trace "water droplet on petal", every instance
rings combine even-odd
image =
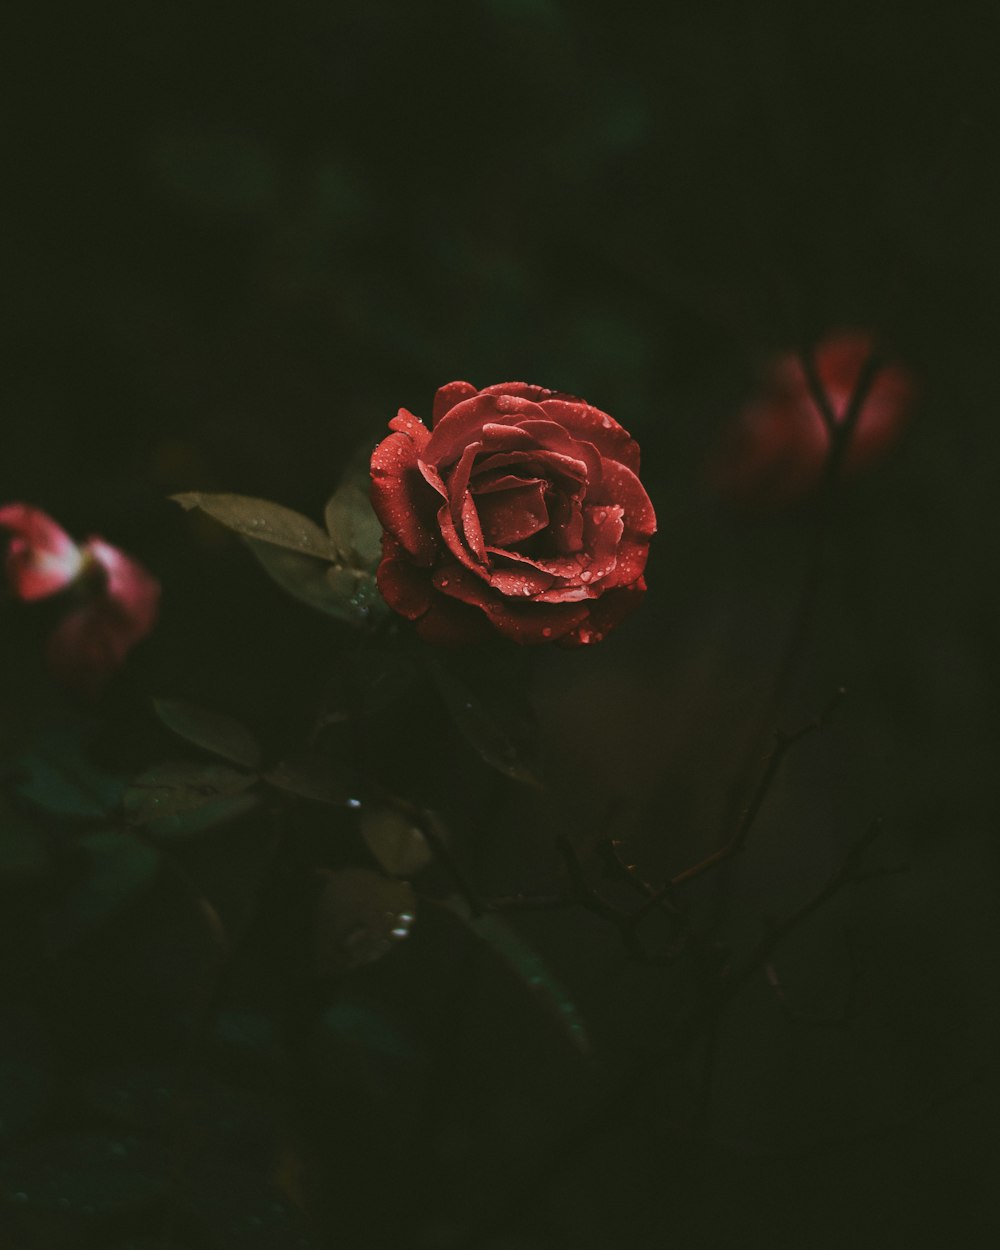
[[[587,570],[582,570],[579,576],[581,581],[585,583],[589,582],[592,577],[592,573]]]
[[[611,428],[612,424],[612,419],[607,415],[603,415],[601,421],[602,426],[607,429]]]
[[[551,627],[543,627],[542,631],[542,635],[547,638],[551,636],[553,631]]]
[[[449,586],[449,578],[441,578],[439,583],[442,588]]]

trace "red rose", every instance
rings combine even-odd
[[[771,363],[761,397],[744,408],[726,434],[724,443],[711,470],[715,488],[734,503],[758,509],[770,509],[784,506],[812,493],[820,485],[831,436],[815,403],[798,356],[789,352]],[[907,420],[916,390],[910,375],[899,365],[889,363],[879,368],[865,397],[840,467],[843,475],[849,477],[881,459],[897,439]],[[820,343],[815,352],[816,371],[837,422],[844,419],[861,372],[873,351],[871,335],[855,331],[831,336]]]
[[[70,589],[77,600],[49,637],[48,660],[57,678],[69,687],[93,694],[121,664],[129,650],[151,631],[157,619],[160,585],[138,562],[95,536],[78,547],[59,525],[37,508],[15,502],[0,508],[0,528],[10,532],[5,565],[8,583],[13,594],[21,600],[41,599]]]
[[[489,636],[493,630],[520,644],[560,643],[572,647],[599,641],[639,604],[646,587],[642,576],[655,523],[654,510],[638,477],[639,447],[613,418],[579,399],[520,382],[501,384],[478,390],[468,382],[453,382],[436,392],[433,431],[403,408],[389,424],[393,432],[376,448],[371,461],[373,506],[384,528],[382,558],[377,575],[379,589],[391,608],[416,622],[417,633],[430,642],[466,642]]]

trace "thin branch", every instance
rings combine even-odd
[[[771,961],[774,952],[791,933],[837,895],[846,884],[862,881],[880,873],[862,873],[860,863],[865,852],[881,834],[883,825],[882,818],[874,819],[864,834],[853,843],[840,866],[822,889],[782,921],[770,924],[742,967],[728,978],[728,998],[736,993],[756,971],[767,966]]]
[[[812,532],[807,546],[805,568],[799,599],[787,641],[777,668],[772,697],[772,705],[777,704],[793,676],[803,645],[811,632],[825,563],[835,489],[852,436],[875,379],[883,366],[882,360],[875,351],[869,355],[860,371],[845,411],[839,417],[834,412],[827,393],[818,374],[811,350],[802,350],[800,357],[808,389],[828,433],[829,441],[818,494],[818,500]]]
[[[860,979],[856,940],[853,931],[849,930],[844,934],[848,959],[848,981],[843,1003],[838,1011],[826,1015],[804,1011],[792,1002],[773,962],[769,961],[765,964],[763,970],[769,986],[786,1014],[795,1022],[817,1027],[843,1027],[855,1017],[858,988]]]
[[[666,884],[647,899],[640,911],[648,910],[670,890],[697,878],[739,853],[744,847],[767,795],[789,750],[803,738],[830,724],[846,692],[842,686],[837,691],[819,717],[791,733],[780,731],[776,734],[776,742],[753,794],[732,837],[724,844],[700,862],[678,873]]]

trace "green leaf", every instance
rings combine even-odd
[[[542,785],[523,756],[522,752],[494,709],[450,668],[436,658],[428,656],[426,660],[433,679],[456,727],[486,763],[499,772],[517,781],[536,786]]]
[[[354,796],[354,787],[350,785],[347,776],[317,760],[306,759],[280,762],[262,777],[263,781],[274,788],[299,797],[333,806],[355,808],[360,807],[360,800]]]
[[[160,852],[132,835],[113,831],[104,831],[81,836],[76,842],[87,854],[89,863],[86,871],[67,900],[60,914],[60,921],[68,938],[87,932],[110,919],[126,906],[132,899],[152,884],[160,864]]]
[[[85,749],[87,726],[68,724],[46,725],[32,740],[27,751],[12,761],[10,772],[15,776],[11,791],[35,807],[53,816],[86,819],[92,819],[110,815],[117,806],[125,783],[124,779],[106,772],[93,763]]]
[[[281,505],[260,499],[231,494],[208,494],[201,492],[189,492],[171,496],[186,510],[200,510],[243,538],[329,561],[336,559],[336,553],[330,538],[310,519]]]
[[[130,824],[144,827],[146,832],[157,837],[181,837],[201,833],[233,820],[256,807],[262,799],[259,791],[250,791],[259,778],[223,765],[183,761],[162,763],[140,774],[125,792],[123,806],[126,819]]]
[[[306,554],[291,551],[253,540],[246,540],[248,547],[271,578],[288,593],[306,605],[353,626],[363,625],[377,611],[388,610],[379,596],[373,580],[368,574],[344,568]]]
[[[363,458],[359,456],[345,474],[338,488],[326,505],[325,520],[328,532],[340,555],[342,563],[373,572],[378,565],[381,555],[382,526],[375,513],[370,500],[369,457],[367,451]]]
[[[141,1208],[165,1195],[169,1178],[169,1155],[163,1145],[131,1136],[87,1134],[52,1135],[26,1144],[0,1164],[0,1185],[12,1204],[81,1216],[107,1216]]]
[[[254,769],[259,765],[261,753],[260,746],[252,732],[245,726],[229,716],[206,709],[179,699],[153,699],[153,705],[159,719],[177,735],[195,745],[244,767]]]
[[[519,979],[537,1003],[579,1053],[588,1056],[592,1053],[592,1045],[584,1022],[569,992],[547,967],[542,959],[530,944],[497,914],[489,913],[471,918],[463,904],[455,904],[452,908],[466,923],[479,939],[487,944],[512,973]]]
[[[348,971],[380,959],[409,934],[416,915],[416,895],[407,883],[388,879],[365,869],[346,869],[332,872],[323,871],[323,886],[314,919],[316,970],[321,977]]]
[[[362,835],[368,848],[385,872],[392,876],[407,878],[425,867],[432,861],[433,855],[419,824],[408,814],[396,807],[385,805],[365,806],[361,812],[360,822]]]

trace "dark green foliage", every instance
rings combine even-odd
[[[225,715],[202,708],[182,700],[158,698],[153,701],[154,710],[161,721],[183,739],[212,753],[244,767],[255,770],[260,763],[260,747],[251,731],[237,721]]]
[[[252,810],[261,801],[260,793],[252,789],[258,780],[256,776],[222,765],[172,760],[148,769],[133,780],[123,795],[123,809],[126,821],[153,837],[165,838],[184,837],[202,833],[234,820]]]

